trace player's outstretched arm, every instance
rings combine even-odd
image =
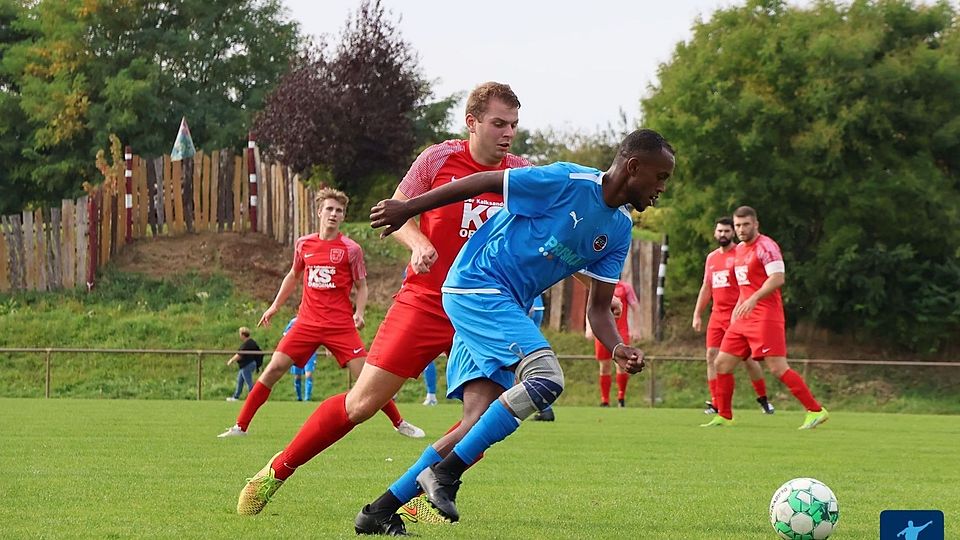
[[[486,171],[473,174],[435,189],[413,198],[403,201],[392,199],[381,201],[371,209],[370,219],[373,228],[385,228],[380,237],[386,237],[400,229],[410,219],[424,212],[488,192],[503,193],[504,171]]]

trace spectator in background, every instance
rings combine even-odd
[[[226,399],[228,401],[236,401],[240,398],[243,388],[244,383],[247,385],[248,391],[253,388],[253,374],[262,364],[263,355],[251,354],[244,354],[236,353],[226,363],[227,366],[237,363],[239,370],[237,377],[236,388],[234,394]],[[245,327],[240,327],[238,331],[242,343],[238,351],[260,351],[262,350],[255,340],[251,338],[251,334],[249,328]]]

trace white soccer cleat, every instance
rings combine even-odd
[[[425,399],[422,404],[422,405],[427,406],[434,406],[438,404],[438,402],[437,398],[435,394],[427,394]]]
[[[237,398],[230,396],[231,397],[227,397],[226,400],[228,402],[233,402],[238,401],[238,398]]]
[[[242,436],[246,436],[247,432],[241,429],[238,425],[234,425],[228,429],[224,432],[218,435],[218,438],[222,438]]]
[[[395,430],[402,435],[412,438],[425,438],[425,432],[420,428],[410,423],[405,420],[403,420],[399,425],[395,427]]]

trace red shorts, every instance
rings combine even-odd
[[[714,323],[712,320],[708,325],[706,331],[706,348],[719,348],[723,340],[725,334],[730,325],[728,320],[724,323]]]
[[[441,354],[449,352],[453,341],[454,330],[448,318],[404,302],[395,301],[388,311],[376,334],[366,362],[399,376],[409,378],[418,378],[427,365]]]
[[[787,357],[784,321],[778,321],[740,319],[733,323],[724,335],[720,348],[721,352],[729,353],[740,358],[752,357],[757,360],[767,357]]]
[[[603,360],[611,360],[612,356],[611,351],[608,350],[600,341],[595,339],[595,356],[598,361]],[[621,332],[621,339],[626,343],[630,343],[629,336],[624,336]]]
[[[334,329],[307,324],[297,320],[276,347],[276,351],[281,352],[293,359],[295,366],[303,368],[320,346],[324,346],[333,354],[341,368],[353,359],[366,357],[367,352],[357,330],[353,327]]]

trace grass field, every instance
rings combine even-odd
[[[707,417],[693,410],[668,409],[559,407],[553,424],[527,422],[513,437],[491,449],[481,463],[467,473],[459,498],[463,522],[453,526],[410,525],[409,530],[425,538],[546,538],[775,539],[767,520],[767,506],[774,489],[791,477],[812,476],[828,484],[839,497],[841,515],[835,539],[877,539],[879,513],[885,509],[942,509],[946,515],[947,538],[960,538],[960,469],[956,466],[960,418],[953,416],[898,415],[835,412],[829,424],[810,432],[796,431],[802,414],[782,411],[770,418],[750,409],[739,413],[736,428],[703,430],[696,426]],[[239,403],[144,400],[0,399],[0,454],[3,538],[352,538],[352,519],[363,504],[376,497],[418,456],[426,442],[399,437],[381,414],[297,472],[260,516],[250,518],[234,515],[237,495],[244,482],[286,443],[313,407],[296,402],[270,402],[261,411],[245,439],[219,439],[214,436],[233,422]],[[427,430],[429,441],[459,417],[458,405],[430,408],[409,404],[402,407],[409,419]]]

